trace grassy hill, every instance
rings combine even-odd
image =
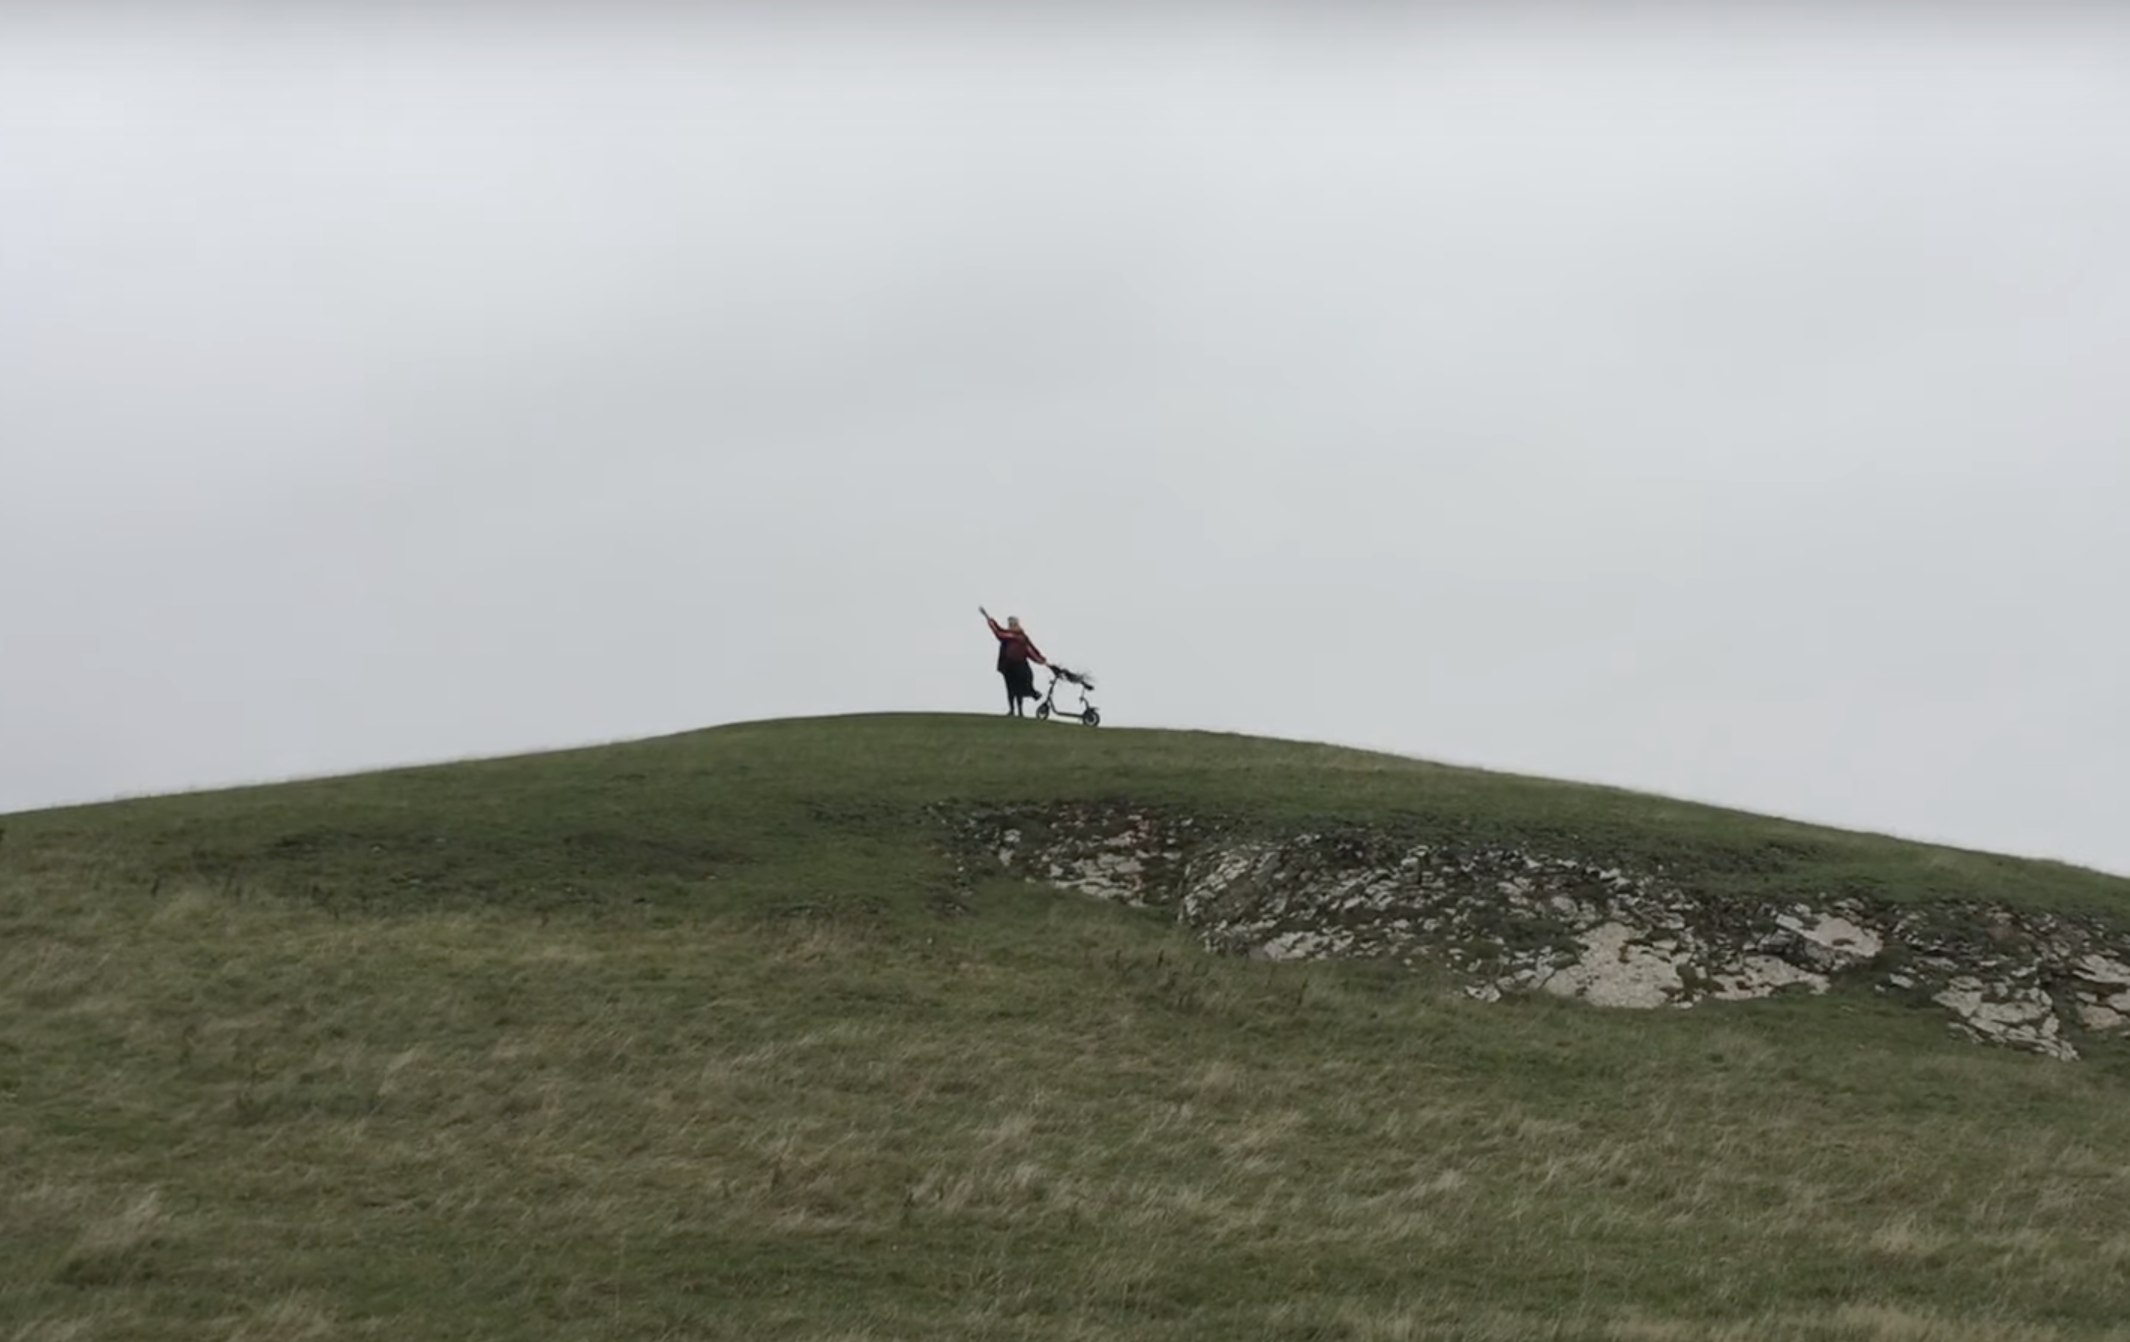
[[[1166,916],[956,868],[940,818],[965,807],[1107,799],[1188,809],[1242,830],[1355,825],[1448,842],[1571,844],[1727,894],[1839,889],[1897,901],[1977,899],[2130,918],[2130,882],[2064,867],[1847,834],[1643,796],[1290,743],[950,717],[881,717],[752,724],[627,745],[5,817],[0,835],[0,1339],[170,1338],[1325,1339],[2130,1339],[2130,1062],[2111,1051],[2073,1067],[1954,1040],[1942,1021],[1859,992],[1631,1014],[1542,999],[1479,1005],[1374,964],[1268,963],[1207,956]]]

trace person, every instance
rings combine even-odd
[[[1011,716],[1025,716],[1021,701],[1038,697],[1034,685],[1033,665],[1048,665],[1047,660],[1023,628],[1017,616],[1010,616],[1002,628],[983,607],[978,607],[999,644],[997,668],[1005,682]]]

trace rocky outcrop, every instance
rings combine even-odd
[[[2089,918],[1972,904],[1896,905],[1808,894],[1784,901],[1716,899],[1663,878],[1570,855],[1492,846],[1466,850],[1394,843],[1377,836],[1298,834],[1281,839],[1241,838],[1221,826],[1141,808],[1081,806],[960,817],[957,827],[966,852],[1004,872],[1132,905],[1170,907],[1211,952],[1280,960],[1365,958],[1452,970],[1470,996],[1491,1001],[1512,993],[1545,992],[1615,1008],[1660,1009],[1794,992],[1823,993],[1852,980],[1950,1013],[1952,1027],[1973,1039],[2075,1060],[2078,1038],[2130,1034],[2130,935]]]

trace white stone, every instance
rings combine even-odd
[[[2035,1051],[2062,1060],[2074,1059],[2078,1054],[2060,1035],[2060,1022],[2047,995],[2036,989],[1983,984],[1972,977],[1958,979],[1932,999],[1952,1010],[1968,1030],[1985,1039]]]
[[[1598,1006],[1651,1010],[1671,1004],[1684,986],[1675,961],[1650,947],[1633,943],[1635,930],[1622,923],[1608,922],[1582,935],[1584,950],[1580,960],[1546,977],[1541,986],[1556,995],[1580,997]]]
[[[1820,915],[1816,921],[1808,922],[1806,917],[1778,916],[1779,925],[1828,951],[1838,967],[1871,959],[1884,951],[1884,940],[1876,931],[1836,915]]]
[[[2119,1012],[2107,1007],[2094,1004],[2083,1004],[2080,1009],[2081,1020],[2086,1028],[2097,1031],[2106,1031],[2121,1028],[2130,1018]]]
[[[2130,966],[2112,958],[2098,954],[2087,954],[2075,962],[2073,968],[2081,979],[2104,986],[2130,988]]]
[[[1711,995],[1719,1000],[1739,1001],[1764,998],[1787,986],[1804,984],[1817,994],[1828,991],[1829,983],[1825,976],[1805,970],[1773,956],[1745,956],[1734,972],[1714,976],[1719,988]]]
[[[1257,951],[1258,958],[1280,961],[1319,958],[1334,944],[1327,934],[1297,930],[1278,935],[1262,944]]]

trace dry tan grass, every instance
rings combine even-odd
[[[1612,1323],[1604,1334],[1621,1342],[2056,1342],[2086,1333],[2067,1333],[2053,1327],[1987,1319],[1964,1318],[1926,1310],[1912,1310],[1880,1305],[1851,1305],[1824,1312],[1797,1314],[1772,1314],[1745,1321],[1711,1324],[1641,1319]],[[2097,1335],[2110,1342],[2130,1336],[2130,1331],[2111,1329]]]
[[[228,1342],[314,1342],[335,1337],[343,1332],[330,1311],[315,1298],[305,1293],[295,1293],[270,1302],[254,1314],[231,1322],[225,1335]]]

